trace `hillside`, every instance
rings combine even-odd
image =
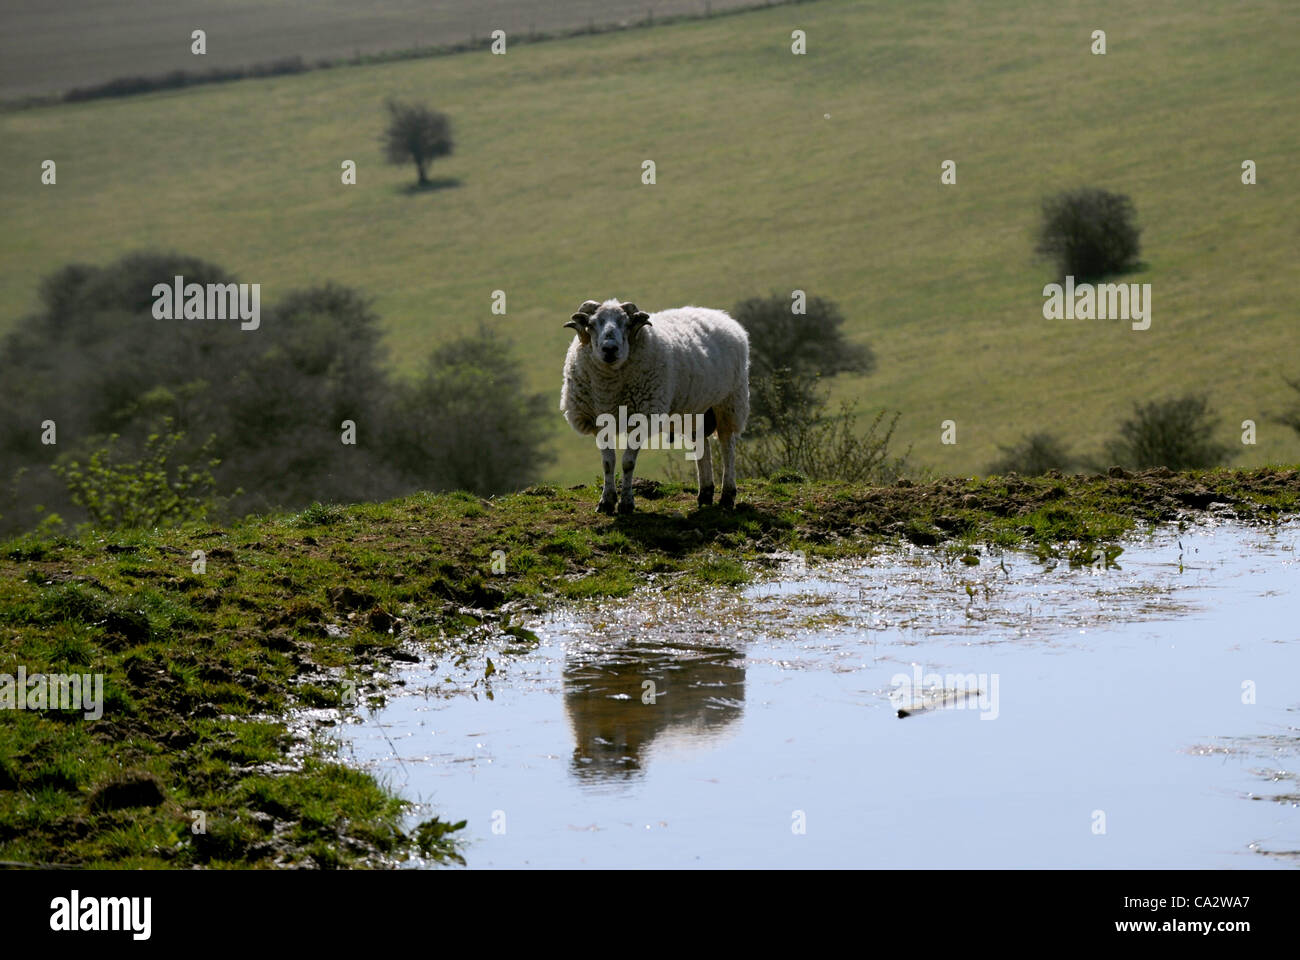
[[[1093,452],[1137,401],[1204,387],[1242,467],[1297,459],[1296,435],[1268,421],[1289,402],[1281,376],[1296,376],[1297,327],[1290,288],[1300,196],[1288,176],[1300,139],[1294,120],[1300,83],[1300,10],[1280,0],[1240,8],[1167,0],[1073,8],[1018,2],[997,5],[828,1],[664,27],[514,47],[505,57],[474,54],[337,70],[0,115],[0,201],[8,226],[0,240],[0,326],[9,327],[35,306],[40,277],[69,261],[105,262],[130,249],[172,248],[217,262],[262,287],[267,301],[288,289],[333,280],[369,291],[386,322],[393,361],[408,371],[442,338],[484,326],[530,364],[532,385],[557,396],[567,314],[586,297],[625,296],[650,309],[691,302],[726,307],[749,295],[799,288],[840,302],[852,336],[875,349],[880,369],[867,380],[837,384],[838,394],[902,411],[898,437],[920,463],[946,473],[973,473],[1026,430],[1055,430],[1079,452]],[[1043,194],[1085,183],[1130,194],[1138,210],[1146,269],[1125,279],[1153,284],[1152,328],[1136,333],[1124,321],[1044,321],[1041,291],[1051,269],[1032,257],[1032,234]],[[448,187],[412,196],[410,170],[381,163],[382,100],[393,95],[430,101],[453,116],[458,151],[432,170]],[[545,479],[563,483],[591,479],[599,459],[555,414],[558,461]],[[1237,445],[1242,419],[1258,421],[1258,445]],[[790,55],[790,31],[807,30],[808,55]],[[1091,56],[1089,35],[1107,28],[1109,53]],[[39,184],[41,161],[58,161],[57,186]],[[939,185],[942,160],[958,162],[957,186]],[[1241,160],[1257,162],[1259,185],[1240,184]],[[340,163],[358,162],[357,186],[339,184]],[[491,292],[507,291],[508,316],[490,314]],[[958,443],[940,445],[940,422],[957,421]],[[641,163],[657,162],[657,184],[640,184]]]
[[[41,0],[9,0],[0,9],[0,98],[49,93],[143,73],[154,75],[176,70],[242,67],[299,55],[308,65],[318,60],[456,44],[486,37],[496,28],[515,34],[551,32],[645,20],[648,12],[659,18],[761,4],[762,0],[442,0],[374,0],[361,6],[344,0],[262,0],[254,5],[240,0],[189,0],[183,6],[163,0],[67,0],[54,5]],[[189,37],[195,28],[203,28],[212,40],[202,61],[191,54]]]

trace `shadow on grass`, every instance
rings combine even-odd
[[[683,510],[667,504],[643,505],[639,502],[635,513],[617,515],[611,519],[612,525],[632,541],[645,549],[661,552],[673,558],[680,558],[715,542],[731,548],[742,542],[758,540],[769,534],[786,532],[793,528],[793,522],[777,513],[741,501],[734,509],[725,509],[717,505]]]
[[[451,177],[434,178],[422,183],[409,184],[397,189],[400,194],[412,195],[436,192],[445,189],[454,188],[463,184],[459,178]]]
[[[1150,269],[1150,261],[1140,260],[1124,267],[1085,276],[1074,275],[1075,288],[1084,283],[1095,285],[1107,283],[1118,282],[1124,277],[1131,275],[1148,273]],[[1056,277],[1052,282],[1060,284],[1065,284],[1065,274]]]

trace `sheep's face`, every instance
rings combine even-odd
[[[633,344],[641,327],[649,324],[648,314],[637,309],[634,303],[611,299],[600,305],[594,301],[586,301],[565,326],[574,328],[583,344],[598,363],[611,369],[618,369],[626,362]]]

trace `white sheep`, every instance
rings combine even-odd
[[[616,500],[614,473],[617,444],[610,441],[609,417],[622,424],[638,417],[650,423],[649,436],[676,428],[697,445],[698,503],[703,506],[713,503],[713,471],[706,438],[716,431],[723,455],[722,507],[734,507],[736,490],[735,463],[736,439],[746,426],[749,410],[749,345],[746,330],[724,311],[690,306],[647,314],[631,303],[611,299],[602,303],[586,300],[565,326],[577,331],[564,361],[561,410],[572,427],[581,434],[596,435],[603,463],[604,481],[598,512],[614,513]],[[623,456],[623,486],[617,506],[621,514],[634,511],[632,480],[641,440],[629,430]],[[667,417],[693,418],[679,427]],[[703,423],[703,431],[692,431],[691,423]]]

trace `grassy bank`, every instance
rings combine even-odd
[[[838,390],[902,412],[896,442],[942,474],[976,472],[1025,430],[1053,430],[1082,454],[1094,451],[1138,401],[1204,386],[1241,466],[1294,459],[1295,435],[1268,420],[1288,404],[1295,329],[1290,277],[1300,196],[1284,174],[1300,147],[1295,4],[1261,0],[1248,16],[1208,0],[1159,0],[1089,5],[824,0],[711,19],[452,56],[301,74],[0,115],[0,201],[8,228],[0,238],[0,329],[16,323],[36,304],[40,277],[68,261],[107,262],[129,249],[174,248],[227,266],[274,303],[287,289],[334,280],[374,295],[395,363],[408,372],[438,343],[483,324],[529,362],[530,387],[557,397],[568,315],[586,297],[627,296],[650,310],[692,302],[727,308],[748,295],[804,289],[842,304],[850,336],[876,350],[879,373]],[[1083,183],[1130,194],[1138,211],[1146,270],[1127,279],[1152,284],[1152,328],[1138,333],[1122,321],[1044,321],[1041,292],[1051,270],[1031,255],[1042,195]],[[443,188],[412,194],[413,171],[383,164],[378,144],[387,96],[428,101],[452,116],[457,152],[431,169]],[[587,479],[595,468],[591,448],[555,415],[555,483]],[[1244,418],[1260,424],[1257,446],[1237,443]],[[1088,53],[1092,30],[1108,30],[1107,55]],[[940,186],[940,163],[957,161],[957,185]],[[808,54],[791,55],[791,30],[807,31]],[[1242,160],[1257,162],[1258,185],[1240,184]],[[41,161],[57,161],[58,184],[41,185]],[[357,162],[357,185],[340,184],[342,161]],[[957,421],[957,444],[940,443],[941,422]],[[507,292],[507,315],[490,313],[496,289]],[[657,184],[641,184],[641,164],[656,161]]]
[[[1175,521],[1202,512],[1265,522],[1300,512],[1300,470],[1262,469],[1179,474],[1157,471],[1131,476],[954,479],[872,488],[787,481],[743,483],[737,511],[697,510],[688,487],[645,484],[637,514],[611,519],[594,514],[595,488],[540,487],[489,502],[466,494],[422,495],[382,504],[313,507],[299,514],[177,530],[7,542],[0,550],[0,673],[100,673],[105,677],[103,716],[92,720],[56,711],[4,711],[0,717],[0,861],[127,867],[383,865],[416,852],[436,860],[454,859],[454,811],[438,811],[415,832],[403,833],[403,804],[372,778],[339,762],[300,711],[349,710],[384,694],[376,672],[419,655],[454,656],[480,675],[489,670],[483,638],[505,632],[519,653],[530,645],[521,617],[552,603],[627,594],[651,576],[671,591],[739,584],[757,575],[775,552],[802,550],[810,558],[857,557],[895,539],[946,547],[952,557],[979,564],[990,546],[1024,546],[1087,563],[1094,547],[1126,536],[1141,522]],[[195,811],[203,811],[206,832],[194,833]],[[203,551],[204,570],[195,573],[194,551]]]

